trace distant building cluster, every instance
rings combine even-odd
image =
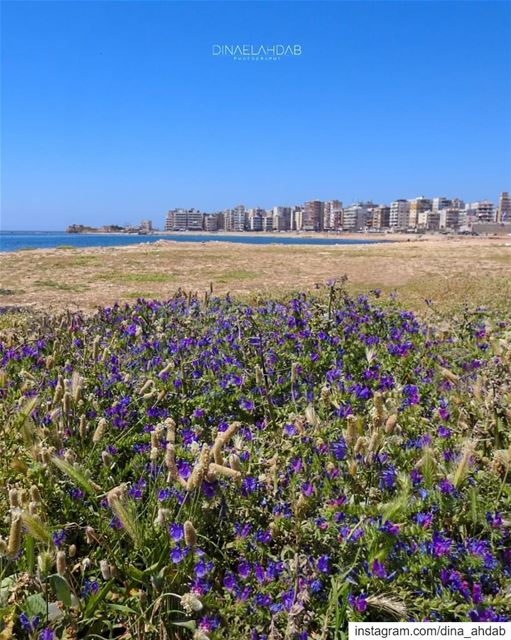
[[[110,225],[104,225],[100,227],[96,227],[80,224],[72,224],[67,227],[66,232],[75,234],[86,233],[123,233],[145,235],[150,234],[155,231],[151,220],[142,220],[138,226],[128,225],[130,224],[122,225],[118,225],[114,224]]]
[[[301,205],[287,206],[275,206],[270,209],[250,208],[240,205],[214,213],[202,212],[196,209],[174,208],[167,213],[165,224],[165,231],[224,231],[241,232],[300,231],[304,232],[339,231],[355,232],[360,231],[447,232],[470,232],[480,227],[490,233],[492,226],[511,222],[511,200],[508,192],[502,192],[497,206],[488,200],[466,203],[458,198],[436,197],[431,199],[422,196],[411,199],[398,199],[388,204],[377,204],[370,201],[354,203],[344,207],[341,200],[310,200]]]

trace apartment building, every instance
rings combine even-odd
[[[208,232],[214,232],[218,231],[218,215],[212,214],[206,214],[204,217],[204,230]]]
[[[460,225],[460,209],[453,207],[450,207],[440,210],[439,228],[442,230],[457,230]]]
[[[336,230],[340,228],[341,217],[340,213],[342,209],[342,202],[339,200],[331,200],[324,202],[323,213],[323,230]]]
[[[224,223],[226,231],[244,231],[247,227],[247,213],[245,209],[244,205],[239,205],[232,209],[228,209],[224,211]]]
[[[432,201],[422,196],[416,198],[409,201],[410,205],[409,215],[408,220],[408,226],[415,229],[418,225],[418,219],[419,213],[427,211],[432,209]]]
[[[304,202],[301,226],[301,230],[308,231],[319,231],[323,229],[323,222],[324,202],[317,200]]]
[[[436,212],[447,208],[452,206],[452,201],[449,199],[445,197],[435,197],[432,201],[432,211]]]
[[[390,207],[385,205],[379,205],[368,210],[367,226],[374,229],[382,229],[389,228],[390,224]]]
[[[366,226],[367,214],[368,211],[366,206],[362,203],[358,203],[342,209],[342,220],[341,222],[343,230],[352,231],[361,230]]]
[[[495,214],[494,204],[487,200],[482,200],[472,204],[472,207],[475,211],[475,217],[478,222],[494,222],[496,217]]]
[[[195,209],[190,209],[178,208],[169,211],[166,218],[165,227],[166,231],[203,230],[203,220],[204,216],[203,213]]]
[[[292,207],[276,206],[272,208],[272,213],[273,231],[286,231],[291,229]]]
[[[408,200],[404,199],[399,199],[392,202],[390,207],[389,226],[396,229],[405,229],[408,227],[410,204]]]
[[[511,199],[508,192],[501,192],[499,200],[499,205],[497,213],[497,222],[511,222]]]

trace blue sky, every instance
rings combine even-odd
[[[500,190],[510,189],[511,159],[511,4],[506,2],[109,2],[38,2],[2,2],[2,229],[61,229],[73,222],[92,224],[135,222],[148,217],[160,226],[169,207],[184,206],[213,211],[237,204],[266,207],[298,203],[313,198],[388,202],[399,197],[447,195],[472,200],[483,198],[497,199]],[[239,61],[211,55],[215,44],[301,44],[302,55],[273,62]]]

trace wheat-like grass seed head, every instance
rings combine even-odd
[[[58,550],[56,556],[56,568],[58,575],[62,577],[65,576],[67,568],[66,563],[66,553],[62,550]]]
[[[188,519],[184,524],[184,539],[186,545],[193,548],[197,542],[197,534],[192,522]]]

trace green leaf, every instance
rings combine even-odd
[[[41,593],[37,593],[27,597],[22,607],[25,614],[30,618],[37,616],[41,616],[46,615],[47,607],[46,601]]]
[[[143,583],[147,582],[147,576],[145,576],[144,572],[136,567],[132,565],[128,565],[126,568],[126,571],[130,577],[139,582]]]
[[[33,536],[27,536],[25,542],[25,550],[27,562],[27,566],[29,573],[33,573],[34,569],[35,561],[35,542]]]
[[[58,600],[63,602],[66,607],[71,607],[71,593],[69,585],[66,579],[59,575],[55,574],[49,577],[55,591]]]
[[[172,622],[170,623],[174,626],[176,626],[186,628],[192,631],[196,629],[196,622],[193,620],[188,620],[190,621]]]
[[[131,608],[126,605],[114,604],[113,603],[108,605],[108,608],[117,611],[124,613],[134,614],[138,613],[133,609]]]
[[[13,574],[1,580],[0,585],[0,607],[3,607],[7,605],[9,597],[10,597],[12,588],[13,588],[16,582],[16,578]]]

